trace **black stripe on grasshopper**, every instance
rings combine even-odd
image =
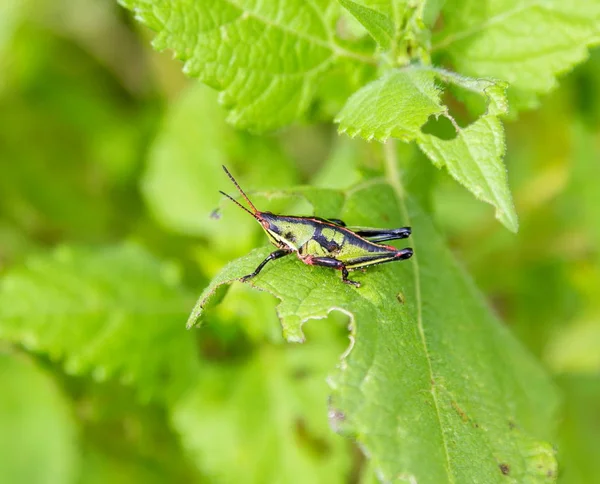
[[[224,165],[224,170],[249,205],[251,210],[241,204],[231,196],[221,191],[220,193],[230,199],[241,208],[252,215],[262,226],[272,244],[278,247],[251,273],[239,279],[244,282],[257,275],[269,261],[294,253],[306,264],[329,267],[342,271],[342,282],[359,287],[360,283],[348,279],[348,271],[398,260],[408,259],[414,254],[411,248],[400,249],[380,243],[384,241],[408,238],[412,232],[409,226],[395,229],[384,229],[365,227],[348,228],[344,222],[338,219],[325,219],[317,217],[285,216],[258,211]]]

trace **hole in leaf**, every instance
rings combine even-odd
[[[456,85],[448,85],[443,93],[442,100],[449,110],[450,114],[461,128],[465,128],[474,122],[486,112],[488,101],[486,97],[473,92]]]
[[[487,111],[488,105],[488,100],[486,96],[481,94],[476,93],[457,85],[443,83],[442,103],[447,106],[449,115],[462,130],[478,120]],[[422,133],[431,134],[443,140],[450,140],[455,138],[457,134],[455,127],[449,117],[445,116],[440,116],[436,118],[432,115],[422,129]]]
[[[421,129],[423,133],[432,135],[443,140],[450,140],[454,139],[457,135],[456,129],[448,118],[444,116],[437,117],[432,115]]]

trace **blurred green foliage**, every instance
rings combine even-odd
[[[150,49],[151,34],[115,3],[94,1],[7,0],[0,5],[0,483],[201,482],[371,482],[376,471],[352,440],[331,432],[344,419],[328,406],[328,378],[348,343],[347,318],[336,313],[305,325],[306,342],[299,346],[284,343],[274,297],[234,284],[223,303],[209,309],[202,329],[186,332],[184,323],[198,294],[227,262],[265,243],[259,227],[235,206],[223,205],[221,221],[209,217],[221,202],[217,189],[228,188],[219,166],[226,163],[262,206],[306,214],[312,208],[297,197],[291,200],[278,190],[301,184],[341,189],[381,171],[381,147],[337,136],[330,118],[373,70],[371,66],[347,75],[343,61],[320,84],[313,104],[294,98],[313,121],[258,136],[231,127],[214,91],[184,77],[177,62]],[[541,98],[541,107],[505,124],[507,143],[505,162],[521,229],[515,236],[494,220],[494,209],[481,203],[410,145],[397,148],[406,190],[423,207],[504,323],[541,362],[562,393],[557,450],[560,483],[591,483],[600,476],[600,52],[596,49],[588,60],[560,80],[560,88]],[[517,106],[534,105],[533,87],[517,76],[519,91],[511,92]],[[450,54],[458,65],[478,46],[460,43]],[[270,126],[289,120],[293,110],[271,110]],[[348,36],[361,28],[346,18]],[[465,109],[456,99],[450,108]],[[579,48],[572,63],[583,59]],[[355,51],[369,51],[359,42]]]

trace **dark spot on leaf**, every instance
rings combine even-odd
[[[404,293],[400,292],[398,294],[397,292],[396,298],[400,304],[404,304],[405,303],[405,299],[403,294]]]
[[[509,465],[505,463],[502,463],[498,465],[503,475],[509,475],[510,471],[510,467]]]
[[[516,429],[516,424],[513,420],[509,420],[508,423],[510,431],[511,429],[512,431],[515,427]]]
[[[451,403],[452,406],[459,415],[463,421],[464,422],[468,422],[469,418],[459,405],[453,400]]]

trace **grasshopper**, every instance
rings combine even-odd
[[[239,279],[244,282],[256,276],[268,262],[293,253],[305,264],[329,267],[341,271],[343,282],[360,288],[359,282],[348,279],[349,271],[383,263],[411,258],[413,251],[410,247],[399,250],[392,246],[380,243],[385,241],[408,238],[412,232],[409,226],[395,229],[383,229],[364,227],[347,228],[345,223],[338,219],[325,219],[317,217],[291,216],[277,215],[267,211],[263,212],[256,208],[224,165],[224,170],[251,208],[251,211],[229,195],[222,191],[219,192],[254,217],[261,224],[271,243],[278,248],[266,257],[252,273]]]

